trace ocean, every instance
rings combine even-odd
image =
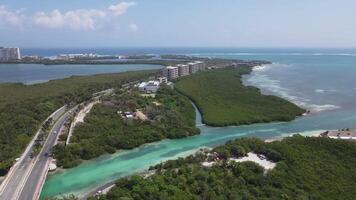
[[[244,84],[259,87],[264,94],[273,94],[289,100],[311,111],[310,115],[298,118],[291,122],[260,124],[236,127],[213,128],[201,124],[200,116],[197,111],[197,125],[201,130],[201,135],[177,140],[166,140],[141,146],[132,150],[123,151],[110,155],[105,155],[97,159],[86,162],[75,168],[53,174],[48,177],[42,192],[42,197],[49,197],[72,193],[80,196],[94,190],[99,186],[121,177],[145,170],[150,166],[166,160],[188,155],[203,147],[212,147],[224,143],[229,140],[241,137],[258,137],[264,139],[291,135],[295,134],[310,135],[331,129],[352,128],[356,129],[356,50],[350,49],[252,49],[192,48],[148,49],[133,49],[116,49],[97,50],[107,54],[117,53],[122,54],[148,53],[153,54],[171,54],[175,53],[208,57],[230,58],[254,60],[259,59],[272,61],[274,64],[256,67],[251,74],[243,77]],[[60,52],[54,50],[50,52]]]

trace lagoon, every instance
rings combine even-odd
[[[90,75],[106,73],[114,73],[130,71],[144,70],[155,69],[159,69],[163,67],[159,65],[139,64],[124,64],[110,65],[106,64],[96,65],[53,65],[31,64],[0,64],[0,83],[11,82],[20,82],[26,84],[33,84],[46,82],[50,80],[66,78],[75,75]]]

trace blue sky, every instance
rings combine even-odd
[[[296,1],[278,0],[127,0],[121,1],[115,0],[0,0],[0,46],[41,47],[128,47],[133,46],[178,47],[356,47],[356,0],[300,0]]]

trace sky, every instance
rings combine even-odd
[[[356,47],[356,0],[350,0],[210,0],[71,0],[0,0],[0,46],[37,47]]]

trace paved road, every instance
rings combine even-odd
[[[48,169],[48,165],[52,158],[47,155],[51,153],[51,148],[55,145],[57,138],[61,128],[70,116],[69,111],[59,118],[59,119],[54,125],[38,157],[34,164],[33,168],[28,177],[25,183],[23,188],[20,192],[18,196],[18,200],[29,200],[38,198],[41,190],[46,177],[46,173]]]
[[[13,168],[11,172],[9,172],[8,177],[4,180],[2,193],[0,195],[0,200],[17,200],[21,190],[29,174],[29,173],[35,164],[35,158],[31,160],[30,156],[32,149],[34,145],[34,141],[31,141],[29,145],[24,153],[20,159],[12,168]],[[65,112],[65,108],[64,108],[52,116],[53,120],[58,120],[59,117]],[[53,139],[53,129],[49,137],[49,138]],[[54,127],[55,128],[58,123],[56,123]],[[28,200],[31,198],[26,198],[24,199]],[[44,145],[47,146],[49,145]]]

